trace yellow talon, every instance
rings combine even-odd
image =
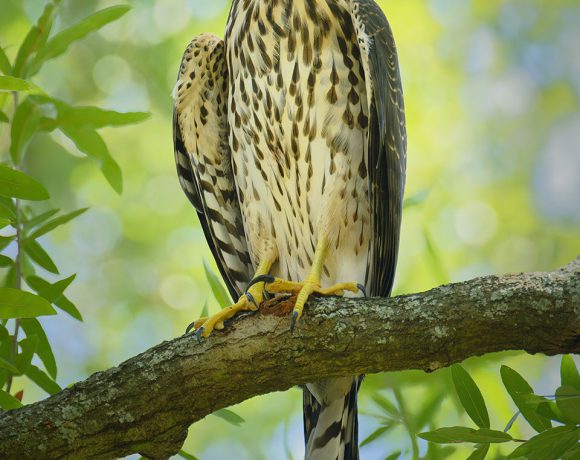
[[[214,315],[208,318],[202,318],[205,320],[201,324],[202,319],[197,321],[195,326],[197,331],[200,331],[200,335],[205,338],[206,338],[212,333],[214,329],[220,330],[224,328],[224,321],[225,321],[235,316],[239,311],[254,311],[258,309],[253,303],[249,301],[247,296],[244,293],[236,303],[223,309]],[[259,292],[251,292],[258,304],[261,302],[261,291]],[[201,323],[199,327],[197,323]]]
[[[198,338],[202,337],[206,338],[216,329],[220,330],[224,328],[224,322],[233,317],[240,311],[256,311],[263,300],[264,283],[268,292],[275,293],[288,293],[297,295],[291,319],[291,331],[293,331],[296,323],[301,317],[306,303],[311,294],[318,294],[324,296],[337,295],[341,296],[346,291],[357,293],[364,289],[361,285],[350,282],[338,283],[329,287],[321,288],[320,281],[328,248],[328,242],[325,237],[321,237],[317,244],[310,273],[304,282],[290,281],[272,277],[267,274],[275,258],[267,259],[261,262],[246,294],[242,295],[236,303],[209,317],[200,318],[187,329],[195,328],[195,334]]]
[[[304,282],[299,282],[289,281],[278,278],[274,278],[266,281],[266,291],[273,293],[288,293],[297,294],[297,296],[291,319],[291,331],[293,331],[296,323],[302,315],[304,307],[308,299],[311,294],[317,294],[325,296],[336,295],[343,295],[346,290],[357,294],[361,289],[360,284],[349,282],[336,284],[326,288],[321,288],[320,281],[328,248],[327,239],[323,237],[318,241],[311,270],[307,278]],[[260,277],[263,279],[269,277]]]
[[[248,289],[247,293],[242,295],[236,303],[223,309],[219,312],[209,317],[202,317],[189,326],[186,332],[191,329],[195,329],[195,334],[198,339],[201,337],[207,338],[215,329],[220,330],[224,328],[224,322],[233,317],[238,313],[242,311],[256,311],[263,300],[263,283],[261,282],[253,285]],[[267,260],[260,264],[256,272],[257,275],[262,275],[268,272],[273,261]]]
[[[274,281],[265,283],[265,288],[268,293],[285,293],[298,294],[303,289],[307,282],[297,282],[289,281],[277,278],[274,278]],[[355,293],[359,292],[360,289],[358,283],[348,282],[343,283],[338,283],[332,286],[326,288],[322,288],[319,283],[315,283],[311,293],[317,294],[323,296],[330,296],[334,295],[341,296],[347,291]]]

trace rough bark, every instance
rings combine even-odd
[[[491,276],[439,287],[427,292],[388,299],[350,299],[328,298],[310,302],[293,336],[289,332],[289,301],[263,305],[258,314],[237,319],[224,330],[199,343],[190,335],[164,342],[114,368],[94,374],[86,380],[42,401],[0,415],[0,459],[111,458],[138,452],[150,458],[166,458],[180,449],[190,425],[216,410],[268,392],[285,390],[295,385],[328,377],[411,369],[431,371],[475,355],[504,350],[522,350],[549,355],[580,352],[580,257],[564,268],[553,272]]]

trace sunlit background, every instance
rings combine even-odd
[[[485,274],[553,269],[571,261],[580,251],[580,3],[576,0],[380,0],[395,33],[403,76],[409,138],[407,192],[395,293],[415,292]],[[71,103],[97,105],[122,111],[143,110],[153,114],[147,122],[128,128],[102,131],[124,174],[124,192],[119,196],[109,187],[96,166],[66,152],[76,150],[63,139],[36,135],[30,147],[28,170],[51,190],[53,205],[68,210],[89,206],[91,211],[42,240],[64,274],[79,273],[67,293],[83,313],[84,323],[64,315],[42,318],[60,367],[57,382],[63,387],[116,364],[164,340],[179,336],[207,303],[217,310],[201,262],[212,260],[200,226],[176,179],[171,132],[172,91],[182,52],[192,37],[207,30],[222,36],[230,2],[223,0],[126,0],[133,8],[126,16],[70,48],[66,55],[47,64],[33,82],[54,96]],[[202,459],[301,459],[304,450],[300,390],[254,398],[232,409],[246,420],[239,428],[212,415],[191,427],[184,449]],[[369,376],[361,391],[360,439],[375,430],[384,413],[371,397],[379,393],[393,401],[400,397],[413,420],[431,404],[427,428],[470,422],[457,408],[446,369],[429,375],[417,371]],[[500,384],[499,367],[504,362],[529,377],[539,395],[548,393],[558,387],[558,358],[506,353],[470,360],[465,364],[481,387],[490,410],[493,428],[502,429],[516,410]],[[42,0],[0,0],[0,42],[10,57],[44,7]],[[410,442],[403,424],[361,448],[362,459],[384,459],[389,453],[403,448],[402,458],[411,458]],[[65,0],[59,26],[69,25],[98,9],[121,1]],[[45,397],[41,390],[26,386],[25,403]],[[515,425],[515,435],[529,436],[525,423]],[[465,458],[468,451],[460,447],[450,458]],[[418,447],[424,454],[427,443],[420,441]],[[0,125],[0,136],[5,135],[6,125]]]

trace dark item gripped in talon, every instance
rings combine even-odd
[[[359,290],[363,293],[363,297],[366,298],[368,297],[366,291],[365,286],[363,284],[359,283],[358,282],[357,286]]]

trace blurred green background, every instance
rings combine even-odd
[[[395,293],[417,292],[445,283],[493,273],[555,269],[580,253],[580,3],[576,0],[380,0],[395,33],[403,77],[409,139],[407,191]],[[85,162],[66,138],[38,134],[30,144],[26,169],[50,189],[53,206],[69,210],[87,206],[91,209],[76,220],[41,240],[65,275],[79,273],[67,293],[85,316],[82,324],[62,314],[42,319],[59,364],[58,384],[65,386],[116,364],[157,343],[180,335],[207,302],[211,310],[218,308],[205,276],[202,261],[213,262],[197,219],[176,178],[171,134],[172,92],[182,52],[192,37],[206,30],[222,36],[230,3],[223,0],[139,0],[123,2],[133,7],[123,18],[71,47],[65,55],[46,64],[32,81],[55,97],[78,105],[89,104],[122,111],[150,111],[152,116],[147,122],[127,128],[101,131],[124,173],[124,191],[120,196],[113,191],[94,164]],[[302,458],[303,448],[300,390],[254,398],[234,408],[246,421],[238,428],[213,415],[192,426],[184,449],[202,459]],[[384,411],[375,401],[377,394],[403,403],[411,419],[428,416],[422,429],[470,422],[457,408],[446,369],[430,375],[414,372],[368,376],[361,393],[360,439],[375,431]],[[530,379],[539,394],[549,394],[557,385],[559,360],[513,352],[468,360],[466,365],[481,387],[491,411],[492,427],[502,429],[515,411],[499,380],[499,363],[506,363]],[[0,0],[0,43],[13,58],[22,39],[44,9],[42,0]],[[395,450],[403,449],[402,458],[411,458],[409,437],[403,423],[360,450],[363,459],[382,459]],[[122,2],[100,0],[64,0],[56,28],[67,26],[98,9]],[[17,378],[15,387],[25,387],[24,403],[46,397],[41,391]],[[0,148],[5,151],[8,126],[0,123]],[[529,436],[525,423],[516,423],[514,435]],[[465,458],[468,451],[460,447],[450,458]],[[418,447],[424,455],[427,443],[420,441]]]

